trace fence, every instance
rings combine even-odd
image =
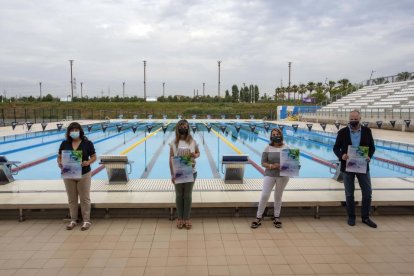
[[[118,118],[129,119],[147,119],[150,114],[153,119],[162,119],[164,114],[170,119],[176,119],[178,115],[182,115],[183,118],[190,118],[194,115],[198,118],[202,118],[206,119],[208,114],[213,119],[221,119],[222,115],[224,115],[229,119],[236,119],[236,115],[243,119],[250,119],[252,114],[255,119],[276,119],[276,110],[250,112],[232,113],[216,113],[194,114],[189,112],[185,112],[178,110],[165,110],[162,112],[155,112],[151,110],[125,111],[121,110],[105,110],[83,109],[39,109],[17,108],[4,108],[0,110],[0,125],[10,125],[14,122],[21,123],[30,122],[34,123],[47,122],[58,122],[64,120],[80,120],[84,119],[91,120],[120,119]]]

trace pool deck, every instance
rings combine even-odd
[[[108,185],[106,180],[92,180],[91,193],[91,200],[94,208],[175,208],[173,185],[168,179],[134,179],[123,185]],[[0,209],[12,209],[21,211],[27,209],[67,209],[67,197],[62,180],[18,180],[9,184],[0,186]],[[226,184],[220,179],[197,179],[193,193],[193,208],[211,208],[215,207],[230,208],[257,207],[261,189],[262,179],[245,179],[244,184]],[[344,197],[343,184],[329,178],[292,178],[289,183],[283,196],[283,207],[315,207],[315,216],[319,217],[319,207],[338,207],[343,205]],[[414,206],[414,178],[372,178],[373,196],[372,206]],[[356,201],[360,201],[361,197],[359,187],[355,194]],[[269,200],[269,207],[273,204],[273,196]]]

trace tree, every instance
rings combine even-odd
[[[402,73],[398,73],[397,77],[397,81],[405,81],[410,79],[411,75],[411,73],[407,72],[400,72]]]
[[[255,85],[254,88],[254,101],[257,102],[259,98],[259,89],[257,85]]]
[[[293,98],[295,102],[296,99],[296,94],[299,90],[299,87],[297,85],[293,85],[291,88],[293,93]]]
[[[307,90],[311,93],[309,94],[312,94],[312,92],[315,88],[315,83],[313,82],[308,82],[307,87],[306,85]]]
[[[302,95],[301,96],[301,101],[303,101],[303,96],[307,91],[306,85],[305,84],[301,84],[299,85],[298,94]]]
[[[383,77],[379,77],[375,79],[374,82],[376,85],[383,84],[385,82],[385,78]]]
[[[232,94],[233,102],[239,102],[239,90],[236,84],[235,83],[232,87]]]
[[[229,90],[226,90],[225,92],[225,96],[224,101],[227,102],[231,102],[233,99],[231,95],[230,97],[230,93]]]
[[[52,95],[51,94],[47,94],[46,96],[42,98],[42,101],[51,102],[54,100]]]

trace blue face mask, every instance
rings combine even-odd
[[[72,139],[76,139],[80,137],[80,135],[79,131],[73,131],[75,132],[70,132],[70,136]]]

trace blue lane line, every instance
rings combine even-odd
[[[37,144],[20,148],[2,152],[0,152],[0,155],[4,155],[22,151],[38,147],[54,143],[65,140],[63,139],[58,139],[52,141],[41,143],[43,144]],[[124,133],[124,131],[121,132],[115,135],[106,137],[95,141],[95,143],[98,143],[119,135]]]
[[[375,145],[375,147],[381,149],[391,151],[393,151],[406,154],[414,155],[414,152],[412,151],[402,150],[394,148],[387,147],[378,145]],[[302,134],[309,134],[312,136],[320,136],[326,138],[328,138],[334,140],[337,138],[335,137],[331,137],[317,133],[313,132],[307,132],[304,130],[297,130]],[[326,145],[332,146],[334,146],[333,145],[320,142],[313,140],[305,140],[308,141],[313,142],[318,144],[328,146]],[[256,127],[259,127],[264,129],[262,126],[256,125]],[[300,135],[298,138],[302,138]],[[292,137],[296,137],[294,136],[289,136]],[[272,124],[274,123],[270,123],[268,124]]]

